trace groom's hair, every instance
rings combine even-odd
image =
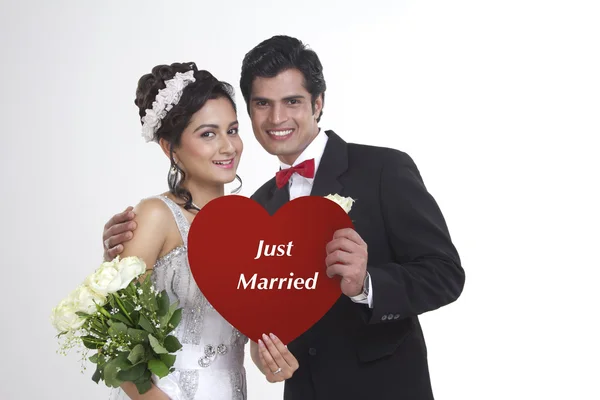
[[[304,75],[304,86],[311,95],[312,108],[314,113],[316,98],[322,93],[324,106],[326,83],[324,78],[322,65],[316,53],[297,39],[289,36],[277,35],[262,42],[246,54],[243,61],[240,83],[241,91],[246,103],[248,113],[250,109],[249,100],[253,82],[256,77],[274,77],[287,69],[297,69]],[[320,121],[323,112],[322,110],[316,121]]]

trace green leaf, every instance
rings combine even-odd
[[[176,360],[176,356],[175,355],[167,354],[160,354],[159,356],[161,360],[168,368],[171,368],[174,364]]]
[[[154,359],[149,361],[148,366],[149,370],[153,373],[160,378],[164,377],[164,376],[168,375],[169,371],[168,367],[163,362],[159,360]]]
[[[131,367],[131,365],[128,360],[128,358],[129,352],[122,352],[117,355],[114,360],[113,360],[117,367],[121,369],[127,369]]]
[[[97,385],[99,382],[102,378],[102,374],[99,366],[97,366],[95,371],[92,377],[92,379]]]
[[[148,361],[152,359],[156,358],[156,354],[153,350],[150,344],[149,346],[145,346],[145,351],[144,360]]]
[[[145,349],[143,345],[141,344],[137,344],[131,351],[129,355],[128,360],[134,365],[143,360],[145,353]]]
[[[96,304],[97,309],[100,314],[100,318],[104,319],[105,318],[110,318],[109,305],[107,304],[103,306],[98,306],[100,305]]]
[[[127,326],[131,326],[131,322],[128,320],[126,316],[119,312],[120,313],[114,314],[111,317],[111,318],[118,321],[123,323],[127,325]]]
[[[159,342],[153,335],[149,335],[149,338],[150,344],[152,348],[156,354],[164,354],[169,353]]]
[[[107,332],[107,327],[97,318],[93,318],[92,321],[91,325],[94,329],[103,334],[106,334]]]
[[[125,351],[123,352],[124,358],[124,360],[122,365],[119,365],[119,367],[123,369],[127,369],[131,368],[132,364],[129,361],[130,351]]]
[[[97,353],[93,355],[94,356],[89,357],[89,361],[93,363],[98,363],[99,354]]]
[[[150,371],[146,371],[143,376],[134,382],[136,386],[139,393],[143,394],[150,390],[152,386],[151,383],[151,375]]]
[[[125,293],[131,297],[134,297],[135,295],[135,291],[139,286],[139,281],[133,280],[130,285],[127,286],[124,290]]]
[[[140,313],[139,312],[134,310],[134,311],[131,312],[130,316],[133,321],[133,326],[136,327],[140,324],[139,323]]]
[[[180,303],[179,304],[179,300],[176,301],[170,305],[169,309],[169,313],[168,314],[170,319],[173,314],[178,308]]]
[[[157,297],[157,303],[158,307],[157,314],[158,316],[162,316],[166,315],[169,310],[169,298],[167,293],[164,289]]]
[[[144,343],[147,341],[149,333],[143,330],[142,330],[130,328],[127,331],[127,336],[129,336],[134,343]]]
[[[140,314],[139,326],[149,333],[154,333],[154,329],[152,325],[148,320],[143,314]]]
[[[100,339],[94,337],[89,335],[81,337],[82,342],[86,348],[96,350],[101,347],[103,343],[100,343]]]
[[[84,318],[84,319],[89,317],[89,314],[79,311],[78,310],[75,314],[80,317]]]
[[[152,283],[150,279],[146,279],[143,283],[141,287],[143,293],[139,296],[139,300],[143,308],[144,308],[152,312],[156,312],[158,310],[158,306],[155,295],[150,291],[150,287]]]
[[[116,359],[112,359],[114,360],[109,361],[104,368],[104,378],[105,384],[109,387],[117,388],[122,384],[122,380],[118,379],[118,372],[119,372],[117,363]]]
[[[119,335],[120,334],[126,334],[128,329],[126,325],[124,323],[120,322],[116,322],[112,324],[112,325],[108,330],[108,334],[113,337],[115,337]]]
[[[147,371],[147,365],[144,363],[140,363],[128,369],[119,371],[118,374],[118,378],[123,381],[128,381],[133,382],[137,380],[142,377],[145,371]]]
[[[174,336],[170,335],[165,338],[164,342],[164,346],[170,354],[171,353],[175,352],[178,350],[182,348],[182,346],[178,339]]]
[[[172,317],[173,314],[175,310],[174,304],[171,304],[166,314],[159,316],[159,322],[161,326],[161,329],[164,330]]]
[[[178,309],[176,310],[175,310],[169,322],[170,326],[166,329],[166,333],[169,333],[175,329],[179,324],[182,318],[182,309]]]
[[[128,297],[121,299],[121,301],[125,308],[128,313],[131,314],[133,311],[135,307],[134,302],[133,304],[132,300]]]

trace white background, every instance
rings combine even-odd
[[[598,2],[509,0],[499,1],[245,1],[181,2],[3,1],[0,12],[2,176],[2,254],[0,399],[104,399],[107,390],[91,382],[91,369],[81,375],[76,355],[66,358],[55,354],[56,342],[48,319],[51,308],[101,262],[101,229],[110,216],[144,197],[165,191],[168,161],[155,144],[144,144],[133,99],[138,78],[160,62],[192,61],[235,86],[245,150],[239,172],[245,183],[243,195],[249,195],[274,174],[279,164],[256,143],[238,86],[242,56],[262,40],[276,34],[294,35],[309,44],[321,57],[328,86],[322,128],[333,129],[348,141],[393,147],[408,152],[416,162],[430,191],[440,204],[462,258],[467,277],[465,290],[458,302],[422,317],[436,399],[599,399],[598,292],[598,146],[592,144],[600,133],[600,18]],[[281,399],[283,384],[270,385],[247,359],[249,399]]]

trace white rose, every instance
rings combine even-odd
[[[337,194],[332,195],[332,194],[329,195],[324,197],[326,198],[333,201],[339,205],[348,214],[352,207],[355,200],[349,197],[343,197]]]
[[[107,300],[105,296],[98,293],[94,291],[86,285],[81,285],[72,292],[70,296],[73,300],[76,311],[83,312],[87,314],[93,314],[96,310],[96,304],[103,306],[105,305]]]
[[[73,296],[69,296],[61,301],[56,307],[52,309],[51,316],[51,323],[58,332],[69,332],[77,330],[82,326],[84,319],[76,315],[76,307]]]
[[[110,293],[113,293],[120,289],[122,284],[122,280],[116,262],[112,261],[113,262],[105,262],[92,274],[86,278],[85,283],[87,286],[100,295],[105,296]]]
[[[121,279],[121,284],[119,289],[123,289],[127,287],[131,282],[133,280],[142,274],[146,271],[146,265],[142,260],[137,257],[126,257],[121,260],[117,265],[117,269],[120,275]]]

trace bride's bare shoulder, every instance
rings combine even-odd
[[[135,215],[141,215],[154,218],[165,218],[170,215],[170,211],[168,207],[163,200],[158,197],[165,196],[161,194],[161,195],[146,197],[140,200],[134,208]]]
[[[123,256],[130,255],[135,255],[144,259],[147,265],[154,265],[158,257],[164,253],[165,247],[169,245],[172,229],[176,227],[170,210],[166,203],[156,196],[152,196],[140,200],[133,210],[135,215],[134,220],[135,224],[134,233],[129,240],[123,243],[124,247]]]

